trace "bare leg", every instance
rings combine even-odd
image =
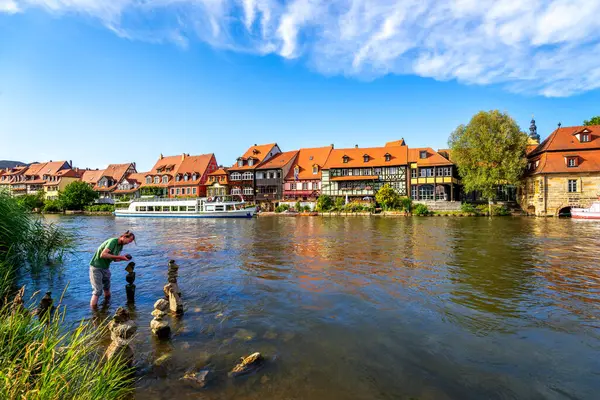
[[[98,295],[92,295],[90,302],[90,306],[93,308],[96,308],[97,306],[98,301],[99,297]]]

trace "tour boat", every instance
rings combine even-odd
[[[216,197],[185,199],[151,198],[142,198],[133,200],[127,208],[119,209],[115,209],[114,215],[117,217],[167,217],[190,218],[252,218],[255,213],[255,207],[247,208],[243,199],[241,196],[218,196]]]
[[[571,217],[578,219],[600,219],[600,201],[596,201],[588,208],[571,208]]]

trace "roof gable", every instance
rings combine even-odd
[[[529,153],[530,156],[534,156],[543,152],[550,151],[563,151],[600,148],[600,125],[594,125],[590,126],[580,126],[564,127],[558,128],[549,135],[539,146]],[[587,133],[590,137],[588,142],[581,142],[574,136],[581,133]]]
[[[408,161],[408,148],[405,146],[391,146],[387,147],[358,148],[340,149],[333,149],[330,154],[323,169],[338,168],[361,167],[390,166],[396,166],[407,165]],[[365,159],[364,155],[369,155],[368,160]],[[345,157],[347,157],[347,162],[343,162]],[[386,158],[386,153],[390,156]]]

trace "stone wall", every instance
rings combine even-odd
[[[529,214],[540,216],[557,216],[560,210],[566,207],[582,207],[586,208],[590,206],[592,202],[597,200],[600,193],[600,172],[595,173],[575,174],[554,174],[536,175],[526,178],[519,194],[519,203],[523,209]],[[568,190],[568,182],[571,178],[577,180],[577,191],[571,194]]]
[[[461,211],[461,201],[435,201],[413,200],[413,208],[415,204],[425,204],[429,210],[434,211]]]

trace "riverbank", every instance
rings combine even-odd
[[[257,215],[257,217],[271,217],[275,216],[280,217],[305,217],[310,216],[333,217],[389,217],[393,218],[398,217],[481,217],[488,216],[484,214],[468,213],[452,211],[448,211],[432,212],[426,215],[415,215],[410,213],[402,212],[389,211],[387,212],[376,213],[360,212],[326,212],[304,213],[295,213],[291,212],[287,213],[267,212],[262,212]],[[523,214],[515,214],[517,213],[505,216],[526,216]]]

